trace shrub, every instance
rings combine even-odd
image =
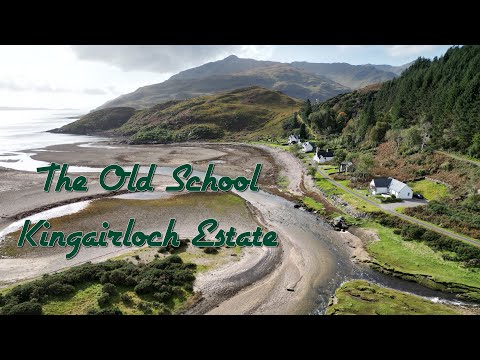
[[[113,295],[117,293],[117,291],[116,286],[111,283],[107,283],[103,285],[102,291],[110,295]]]
[[[120,297],[121,301],[127,304],[131,303],[132,302],[132,298],[130,294],[126,293],[122,293]]]
[[[141,259],[139,255],[135,255],[134,257],[137,261]]]
[[[163,303],[163,302],[167,302],[171,297],[172,296],[171,293],[164,291],[166,292],[158,292],[153,295],[155,299]]]
[[[448,161],[445,162],[440,165],[440,169],[448,171],[452,170],[453,168],[452,164]]]
[[[137,304],[137,309],[138,309],[146,314],[151,314],[152,312],[152,307],[150,303],[143,301],[141,301],[141,302]]]
[[[137,281],[134,277],[130,276],[129,275],[126,279],[126,283],[124,283],[128,286],[135,286],[137,285]]]
[[[1,293],[0,295],[0,307],[4,306],[5,304],[5,298]]]
[[[167,308],[164,304],[160,304],[160,307],[159,305],[157,312],[158,310],[158,315],[170,315],[171,313],[170,309]]]
[[[310,177],[314,177],[316,174],[316,169],[313,167],[309,167],[308,172],[307,170],[307,175],[312,176]]]
[[[98,304],[100,307],[104,307],[108,305],[110,301],[110,294],[106,293],[107,292],[102,292],[102,293],[97,300]]]
[[[207,247],[203,249],[203,252],[207,254],[217,254],[218,252],[218,250],[214,247]]]
[[[123,312],[119,309],[116,307],[112,307],[114,308],[98,309],[100,310],[94,309],[92,309],[87,312],[87,315],[123,315]]]
[[[415,225],[407,224],[402,227],[401,233],[402,237],[406,240],[421,240],[426,230],[422,228]]]
[[[42,315],[42,306],[38,302],[26,301],[28,302],[23,302],[19,304],[11,305],[7,305],[2,308],[0,314],[3,315]]]
[[[109,274],[106,272],[105,272],[101,275],[100,279],[100,283],[104,284],[109,282],[110,281],[109,278]]]
[[[126,281],[127,275],[122,270],[116,269],[111,272],[110,271],[109,278],[111,283],[115,285],[119,285],[122,286],[127,285]]]
[[[151,293],[153,290],[153,285],[151,281],[146,280],[142,280],[135,286],[134,291],[139,295]]]
[[[394,234],[399,235],[401,234],[401,230],[399,229],[395,229],[393,230]]]
[[[50,285],[49,285],[47,289],[47,291],[49,295],[58,296],[68,295],[74,293],[75,291],[75,287],[71,285],[67,284],[58,283],[54,283]],[[33,293],[38,293],[38,291],[34,291]]]

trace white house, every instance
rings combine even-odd
[[[332,160],[334,156],[334,153],[328,149],[326,151],[322,150],[319,150],[319,148],[317,146],[316,153],[313,159],[317,162],[320,163],[324,163]]]
[[[406,184],[391,177],[387,178],[383,177],[384,178],[376,178],[371,181],[370,186],[371,193],[374,195],[383,194],[389,194],[394,196],[399,199],[413,199],[413,190]]]
[[[304,151],[306,153],[313,151],[313,146],[307,141],[303,143],[302,144],[302,151]]]
[[[288,143],[291,144],[296,144],[300,142],[300,137],[297,135],[296,135],[293,134],[288,137]]]

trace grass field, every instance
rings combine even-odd
[[[357,280],[344,283],[336,292],[337,303],[329,306],[327,310],[327,314],[344,315],[453,315],[460,313],[444,304],[437,304],[422,298],[375,285],[362,280]]]
[[[414,192],[422,194],[427,200],[438,200],[447,197],[449,194],[449,190],[447,186],[428,180],[419,180],[421,181],[412,182],[408,184]]]
[[[323,213],[325,209],[323,205],[315,200],[309,197],[305,197],[302,199],[304,204],[307,208],[311,209],[320,213]]]
[[[454,283],[462,284],[478,288],[480,294],[480,271],[474,268],[466,268],[457,262],[442,259],[442,253],[435,251],[426,245],[418,242],[402,240],[401,236],[394,233],[393,229],[385,227],[375,222],[369,221],[365,223],[364,227],[372,229],[378,234],[380,241],[375,241],[368,244],[367,249],[371,256],[379,263],[388,268],[392,268],[405,273],[423,275],[429,276],[437,282]]]

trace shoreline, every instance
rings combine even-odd
[[[225,266],[217,271],[213,277],[212,281],[204,280],[202,284],[213,283],[222,272],[224,281],[215,283],[221,283],[223,288],[231,288],[226,292],[220,289],[215,290],[218,294],[223,293],[222,297],[218,295],[212,295],[212,298],[218,297],[213,301],[214,305],[202,306],[209,309],[213,308],[218,309],[216,305],[241,293],[245,290],[254,287],[259,282],[263,281],[268,277],[268,282],[277,284],[277,288],[291,296],[294,292],[287,292],[286,287],[291,286],[295,283],[296,292],[294,297],[290,296],[287,300],[284,296],[269,296],[274,302],[283,303],[297,302],[307,295],[309,291],[303,290],[313,285],[304,280],[309,276],[302,276],[306,273],[319,274],[313,270],[317,267],[314,261],[308,260],[308,270],[302,262],[305,262],[304,257],[308,250],[300,250],[295,247],[285,249],[284,247],[289,245],[289,238],[285,237],[283,239],[282,246],[272,251],[267,251],[263,254],[253,254],[250,259],[246,259],[234,264],[237,267]],[[245,165],[234,167],[230,163],[236,163],[238,158],[249,159],[250,164],[261,162],[265,164],[266,172],[262,174],[261,185],[266,187],[274,185],[274,175],[278,170],[278,164],[274,163],[273,159],[270,154],[266,155],[266,152],[245,144],[234,144],[230,143],[222,144],[211,144],[190,143],[182,145],[190,152],[196,152],[197,157],[194,162],[195,168],[202,167],[206,167],[213,157],[215,160],[224,159],[225,163],[217,164],[216,171],[219,174],[225,174],[231,170],[235,173],[245,173]],[[78,163],[71,160],[71,165],[86,166],[101,166],[101,163],[91,163],[91,159],[99,159],[95,154],[102,155],[107,152],[115,157],[123,157],[125,161],[136,153],[146,148],[142,146],[121,146],[117,147],[107,146],[112,149],[103,149],[101,147],[104,143],[95,144],[101,148],[94,147],[76,147],[72,145],[57,145],[46,148],[32,157],[36,160],[49,161],[59,160],[72,154],[72,148],[77,156],[87,160],[88,161]],[[62,193],[45,195],[40,193],[42,200],[39,200],[40,206],[35,207],[36,210],[43,210],[47,208],[52,208],[63,204],[76,202],[84,200],[84,196],[72,199],[70,194],[69,199],[59,199]],[[254,211],[254,216],[258,218],[260,222],[270,227],[270,225],[265,223],[265,218],[275,219],[275,217],[268,213],[269,209],[265,215],[265,210],[260,210],[264,204],[254,199],[248,199],[247,196],[242,196]],[[30,205],[30,209],[21,211],[10,211],[10,215],[2,219],[3,224],[12,216],[16,218],[33,213]],[[159,151],[159,156],[163,153],[174,155],[176,147],[171,145],[166,147],[160,146],[155,146]],[[287,263],[289,269],[293,269],[291,276],[285,276],[285,272],[277,270]],[[183,162],[184,155],[179,157],[171,159],[164,165],[174,166],[175,162]],[[110,195],[100,194],[92,194],[94,198],[101,198]],[[304,309],[308,307],[311,312],[313,302],[311,298],[308,306],[303,306]],[[25,172],[7,170],[7,172],[25,175]],[[274,196],[265,193],[262,196],[274,198],[272,204],[276,204]],[[201,291],[205,296],[209,296],[208,291],[212,292],[213,289]],[[23,187],[16,192],[19,194],[24,194],[25,190]],[[40,178],[35,185],[37,193],[40,188],[39,184]],[[286,202],[280,205],[283,208],[288,205],[288,201],[281,199]],[[38,179],[38,174],[32,173],[29,175]],[[262,293],[263,297],[269,295],[264,291],[256,291]],[[285,256],[286,252],[295,254],[295,256]],[[249,310],[255,312],[254,307],[258,307],[258,303]],[[201,147],[205,147],[203,154],[199,151]],[[87,152],[91,155],[86,157],[82,152]],[[95,178],[95,174],[88,174],[89,177]],[[209,287],[206,285],[202,285],[202,290]],[[149,153],[156,151],[149,147]],[[108,256],[115,256],[120,253],[117,252]],[[20,207],[12,205],[11,208],[17,209]],[[228,161],[230,156],[235,161]],[[102,157],[101,161],[107,161]],[[92,179],[88,182],[93,184]],[[318,250],[313,252],[318,254]],[[102,256],[102,261],[106,258]],[[208,302],[204,300],[204,305]],[[202,279],[203,275],[198,277]],[[279,229],[284,233],[283,229]],[[257,264],[261,264],[260,268]],[[106,142],[109,145],[113,144]],[[250,256],[248,253],[246,257]]]
[[[73,156],[72,164],[80,166],[101,166],[113,159],[119,163],[128,163],[133,160],[138,163],[154,162],[164,166],[173,167],[186,161],[192,164],[196,170],[205,169],[212,160],[216,163],[215,173],[219,175],[245,175],[258,161],[266,164],[260,180],[260,188],[265,190],[258,193],[236,193],[244,199],[252,214],[260,224],[277,232],[281,238],[281,247],[261,253],[246,252],[238,262],[225,264],[211,272],[199,274],[194,288],[204,298],[196,302],[183,313],[240,314],[307,314],[326,308],[330,297],[345,278],[356,279],[364,271],[355,264],[364,262],[368,255],[363,249],[361,240],[349,232],[343,233],[334,231],[322,217],[294,208],[292,200],[299,196],[317,193],[311,186],[302,164],[290,153],[263,145],[227,143],[190,143],[162,146],[115,145],[110,142],[101,142],[91,146],[59,145],[47,147],[32,157],[36,160],[61,162]],[[41,192],[43,177],[39,174],[0,168],[0,181],[12,178],[18,179],[12,200],[32,196],[37,209],[81,201],[81,195],[69,193],[58,193],[47,195]],[[97,173],[86,173],[94,193],[93,198],[112,197],[110,193],[104,194],[98,184]],[[32,213],[32,209],[22,209],[24,202],[8,201],[9,217]],[[276,186],[276,176],[284,174],[290,181],[283,191]],[[163,187],[170,177],[163,175],[158,175],[156,187]],[[0,229],[7,220],[5,216],[0,221]],[[118,252],[107,257],[119,256]],[[18,186],[27,182],[28,186]],[[102,255],[99,261],[106,260]]]

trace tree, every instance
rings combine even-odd
[[[403,144],[404,149],[409,151],[412,152],[416,152],[421,144],[422,143],[422,139],[420,135],[418,127],[414,126],[404,131]]]
[[[478,158],[480,158],[480,132],[479,132],[475,134],[472,141],[472,145],[468,148],[468,152],[470,156]]]
[[[312,108],[311,103],[309,99],[307,99],[307,100],[304,107],[304,111],[305,121],[308,117],[312,112]]]
[[[368,136],[368,141],[371,145],[375,146],[381,143],[382,142],[389,127],[389,126],[386,122],[378,121],[375,126],[370,129]]]
[[[370,154],[362,154],[359,158],[355,165],[355,174],[360,178],[364,180],[365,180],[365,178],[371,174],[371,171],[374,165],[374,160],[372,155]]]
[[[341,163],[345,161],[347,156],[347,152],[343,149],[339,149],[335,151],[333,162],[340,168]]]
[[[419,127],[421,139],[422,139],[421,146],[420,150],[423,151],[429,138],[432,126],[431,122],[428,120],[426,116],[422,116],[420,120],[420,125]]]
[[[306,127],[304,123],[302,123],[300,127],[300,130],[299,135],[301,139],[306,139],[307,136]]]
[[[392,129],[394,130],[389,130],[386,135],[387,140],[389,140],[393,142],[395,147],[396,155],[398,155],[400,148],[401,147],[403,138],[402,133],[399,129]]]

